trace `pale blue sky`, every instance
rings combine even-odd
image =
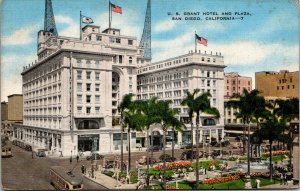
[[[286,69],[293,71],[298,70],[299,51],[299,39],[298,14],[296,0],[291,1],[285,0],[226,0],[152,0],[152,55],[154,61],[186,53],[194,48],[194,36],[195,30],[201,36],[208,39],[208,47],[198,46],[198,49],[223,53],[226,67],[224,72],[238,72],[242,75],[254,77],[256,71],[270,70],[275,71]],[[1,9],[1,81],[1,101],[7,100],[6,96],[15,93],[22,93],[21,77],[22,67],[36,60],[37,32],[43,28],[45,0],[2,0]],[[79,10],[84,15],[92,18],[96,25],[100,25],[103,30],[108,27],[108,0],[52,0],[57,28],[59,35],[75,37],[79,37]],[[142,33],[147,0],[111,0],[115,4],[122,7],[123,15],[113,14],[112,27],[121,29],[122,34],[135,36],[140,40]],[[252,16],[245,16],[242,20],[220,21],[206,21],[205,16],[200,15],[202,20],[192,21],[173,21],[167,13],[204,12],[249,12]]]

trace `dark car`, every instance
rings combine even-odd
[[[25,150],[28,151],[32,151],[32,146],[30,145],[25,145]]]
[[[180,146],[181,149],[191,149],[192,147],[192,143],[190,142],[183,142]]]
[[[156,145],[151,147],[146,151],[158,151],[162,150],[162,147],[158,145]]]
[[[91,153],[91,155],[86,157],[87,160],[99,160],[104,158],[104,156],[97,153]]]
[[[38,157],[46,157],[46,150],[40,149],[39,149],[36,154]]]

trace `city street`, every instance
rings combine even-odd
[[[34,156],[34,159],[32,159],[32,153],[15,146],[13,146],[13,157],[9,158],[2,158],[2,180],[3,190],[21,190],[19,189],[25,190],[29,189],[36,190],[56,190],[50,185],[49,176],[49,168],[52,166],[63,166],[66,168],[70,168],[70,160],[66,158],[62,159],[57,159],[46,157],[40,157]],[[84,189],[105,189],[105,188],[93,182],[86,178],[83,178]],[[80,171],[80,166],[83,164],[88,166],[90,162],[82,159],[73,171]],[[76,160],[77,159],[73,158],[72,167],[76,164]]]

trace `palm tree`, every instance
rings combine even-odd
[[[215,108],[210,106],[210,100],[211,94],[207,92],[206,92],[197,97],[196,97],[195,101],[196,101],[195,107],[196,117],[196,147],[197,151],[196,158],[196,189],[198,189],[199,185],[199,125],[200,113],[203,112],[210,114],[212,114],[218,118],[220,117],[220,113],[219,113],[218,109]]]
[[[160,116],[160,121],[162,126],[163,134],[163,156],[165,156],[166,140],[166,136],[167,128],[174,126],[177,130],[181,131],[186,128],[185,127],[183,123],[174,116],[179,113],[172,109],[169,106],[171,102],[169,101],[159,101],[157,104],[157,111],[159,118]],[[164,157],[163,164],[163,188],[166,189],[166,157]]]
[[[193,115],[196,109],[196,96],[199,92],[200,91],[199,89],[195,89],[193,93],[192,93],[188,91],[186,96],[181,103],[181,105],[189,107],[188,108],[188,113],[190,122],[191,130],[191,144],[192,146],[191,151],[192,155],[191,160],[193,160],[193,136],[194,132],[193,131]]]
[[[123,165],[124,161],[123,154],[124,154],[123,147],[123,135],[124,131],[123,122],[123,117],[125,110],[129,108],[132,102],[132,97],[135,95],[130,93],[131,94],[128,94],[124,95],[121,102],[118,107],[118,110],[120,114],[120,122],[121,138],[121,172],[123,172]]]
[[[282,134],[283,129],[284,129],[286,124],[286,120],[283,120],[280,118],[275,114],[274,115],[274,110],[273,110],[269,112],[268,117],[267,116],[265,122],[261,124],[261,128],[255,131],[253,135],[254,136],[258,137],[263,140],[268,140],[270,145],[269,153],[270,175],[270,180],[272,181],[273,170],[272,159],[272,149],[273,143],[275,140],[282,141],[287,140],[290,138],[286,135]]]
[[[129,172],[131,168],[131,144],[130,146],[131,138],[131,130],[139,131],[143,131],[145,124],[145,118],[141,112],[140,113],[137,107],[139,106],[135,103],[137,102],[132,102],[130,105],[129,109],[127,110],[123,113],[124,119],[124,125],[128,126],[127,127],[127,131],[128,139],[127,137],[128,145],[128,168]]]
[[[275,101],[278,106],[278,107],[274,109],[274,113],[275,113],[281,117],[283,119],[287,121],[287,123],[290,123],[293,119],[298,117],[299,115],[299,99],[297,98],[294,98],[286,100],[281,100],[279,99]],[[293,133],[293,127],[292,129],[290,125],[287,125],[286,129],[290,138],[291,139],[287,139],[283,140],[283,143],[286,143],[290,152],[289,155],[289,166],[291,169],[292,165],[291,161],[292,159],[292,155],[293,149],[292,145]]]
[[[247,164],[248,162],[247,169],[248,175],[250,175],[250,122],[254,115],[255,115],[256,111],[261,109],[265,110],[265,107],[260,107],[260,104],[265,103],[264,98],[260,96],[259,95],[259,91],[255,89],[250,92],[248,92],[245,88],[242,95],[240,96],[236,96],[239,98],[236,100],[232,100],[228,102],[228,106],[233,106],[239,108],[239,112],[235,113],[236,117],[238,118],[242,118],[243,120],[244,126],[247,122],[248,126],[248,135],[247,144],[248,148],[247,157]],[[243,153],[245,149],[245,135],[243,138]]]
[[[153,97],[149,100],[145,100],[147,101],[141,100],[137,100],[136,103],[137,104],[139,105],[138,109],[144,117],[144,124],[146,131],[146,144],[147,150],[146,155],[147,161],[147,172],[146,185],[149,186],[149,166],[150,158],[149,153],[150,147],[149,132],[151,125],[155,124],[160,122],[160,118],[157,112],[157,103],[158,105],[157,97]],[[153,146],[153,141],[151,141],[152,143],[151,145]],[[151,154],[153,151],[153,149],[151,149]]]

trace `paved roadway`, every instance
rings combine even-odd
[[[16,146],[13,146],[13,157],[9,158],[2,158],[1,165],[2,163],[2,168],[1,172],[2,176],[2,185],[5,190],[11,189],[15,190],[24,189],[40,190],[44,189],[50,190],[54,190],[49,181],[49,168],[52,166],[63,166],[66,168],[70,168],[70,162],[69,158],[58,158],[40,157],[34,156],[33,160],[31,152],[26,151]],[[106,189],[102,186],[93,182],[88,179],[84,178],[84,189]],[[146,155],[146,151],[139,151],[131,154],[132,167],[135,168],[135,161]],[[83,156],[82,158],[74,170],[76,171],[80,171],[80,167],[83,163],[89,170],[91,162],[84,159],[87,156]],[[175,153],[175,158],[179,159],[181,154],[185,149],[176,149],[174,153]],[[157,160],[162,153],[162,151],[154,152],[153,155]],[[127,161],[128,159],[127,153],[124,153],[124,161]],[[110,156],[105,156],[106,159],[113,159],[113,155],[108,155]],[[72,166],[76,165],[76,159],[73,159]],[[167,149],[166,152],[171,155],[171,150]],[[218,148],[211,148],[211,152],[214,149],[220,149]],[[101,159],[98,163],[103,164]],[[204,150],[208,151],[208,147]]]
[[[56,165],[63,166],[69,169],[70,165],[70,160],[66,158],[64,159],[53,158],[45,157],[36,157],[35,155],[33,160],[31,152],[26,151],[18,147],[13,146],[13,157],[9,158],[2,158],[1,162],[2,168],[1,172],[2,184],[3,190],[29,190],[56,190],[50,185],[49,178],[49,168]],[[95,183],[84,177],[83,185],[84,183],[84,189],[105,189],[105,187]],[[83,163],[88,166],[90,162],[85,160],[81,160],[74,170],[76,171],[80,171],[80,167]],[[73,159],[72,166],[76,165],[76,159]]]

